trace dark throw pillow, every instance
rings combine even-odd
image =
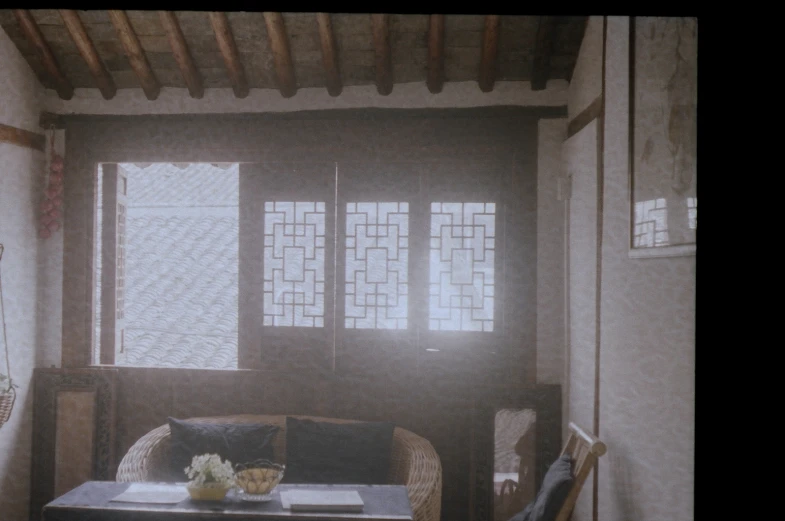
[[[224,460],[228,459],[232,464],[245,463],[260,459],[272,460],[274,456],[273,447],[273,440],[280,428],[274,425],[260,424],[215,424],[180,420],[169,417],[168,421],[171,433],[170,444],[170,461],[173,481],[189,481],[184,469],[191,464],[192,458],[197,455],[212,453],[218,454]]]
[[[386,484],[390,461],[394,424],[385,422],[373,422],[340,424],[287,417],[286,438],[286,466],[283,483],[355,484]]]
[[[571,458],[569,454],[563,454],[550,466],[543,479],[542,485],[535,498],[523,511],[512,517],[509,521],[554,521],[569,494],[574,482],[571,467]]]

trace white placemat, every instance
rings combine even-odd
[[[184,484],[148,483],[132,483],[125,491],[112,499],[111,501],[120,502],[143,503],[166,504],[176,504],[188,498],[189,494]]]

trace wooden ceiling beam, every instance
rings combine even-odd
[[[431,14],[429,22],[428,41],[429,54],[428,57],[428,69],[427,84],[428,88],[431,93],[438,93],[442,91],[444,80],[444,32],[445,16],[438,14]]]
[[[371,14],[371,19],[373,39],[375,54],[376,84],[378,93],[385,96],[391,94],[393,87],[393,81],[389,27],[389,15],[385,14]]]
[[[326,85],[329,95],[334,97],[339,96],[342,91],[342,82],[337,55],[337,47],[331,21],[331,17],[329,13],[317,13],[316,16],[320,37]]]
[[[121,10],[108,10],[109,18],[113,25],[130,64],[142,87],[148,100],[155,100],[159,96],[161,87],[151,68],[144,51],[125,11]]]
[[[237,98],[244,98],[248,96],[249,92],[249,88],[245,73],[228,19],[224,12],[210,12],[209,16],[212,27],[215,34],[218,46],[224,60],[234,93]]]
[[[285,26],[284,20],[280,12],[263,12],[264,17],[275,66],[279,90],[284,98],[292,97],[296,93],[297,89],[294,68],[292,60],[288,37]]]
[[[485,21],[481,53],[481,58],[478,82],[481,90],[484,92],[489,92],[493,90],[496,77],[500,19],[499,15],[487,15]]]
[[[25,9],[14,9],[14,14],[19,24],[21,29],[29,43],[35,47],[43,63],[44,69],[53,82],[60,98],[65,100],[69,100],[73,97],[74,89],[70,82],[63,73],[51,49],[45,39],[29,10]]]
[[[117,89],[113,79],[100,57],[76,10],[60,9],[59,13],[71,38],[85,62],[86,62],[105,100],[112,99],[116,94]]]
[[[531,75],[531,86],[534,91],[545,89],[550,73],[550,60],[554,44],[555,28],[555,16],[540,16],[533,55]]]
[[[0,123],[0,143],[7,143],[44,152],[46,141],[45,135],[36,133],[23,129],[7,125]]]
[[[201,99],[204,94],[204,89],[201,75],[194,62],[183,33],[178,20],[174,12],[168,11],[159,11],[159,16],[168,39],[174,56],[187,87],[192,98]]]

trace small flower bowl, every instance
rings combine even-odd
[[[228,486],[224,484],[215,484],[211,485],[205,485],[197,486],[189,485],[186,487],[192,499],[198,501],[220,501],[224,499],[229,491],[232,487],[231,485]]]
[[[267,460],[259,460],[249,463],[235,465],[235,480],[237,485],[242,491],[242,499],[248,501],[268,501],[272,499],[271,492],[280,482],[283,477],[285,467]]]

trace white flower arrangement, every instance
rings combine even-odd
[[[190,465],[184,469],[190,481],[188,484],[194,487],[217,486],[231,487],[235,481],[235,475],[230,460],[222,461],[219,455],[215,454],[202,454],[204,455],[194,456]]]

